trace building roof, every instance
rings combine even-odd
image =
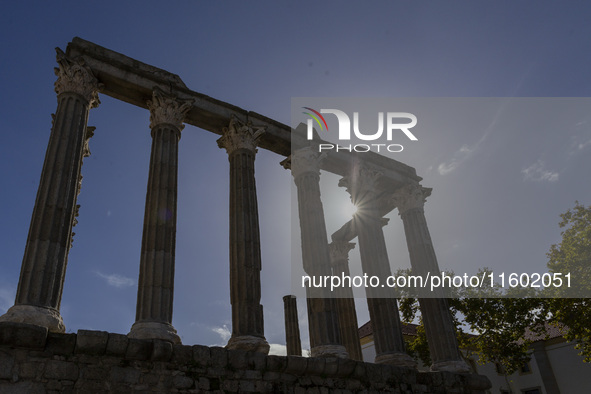
[[[526,329],[525,335],[525,339],[529,341],[534,342],[556,338],[562,337],[568,332],[568,327],[561,324],[553,324],[545,321],[543,329],[538,330]]]

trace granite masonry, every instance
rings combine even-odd
[[[382,364],[375,364],[334,357],[322,358],[309,358],[297,356],[269,356],[259,352],[193,345],[181,345],[158,339],[134,339],[125,335],[96,331],[79,330],[77,334],[52,333],[43,327],[21,323],[1,322],[0,327],[0,393],[40,394],[45,393],[222,393],[362,393],[385,392],[404,394],[469,393],[484,393],[490,382],[483,376],[445,372],[421,372],[411,369]]]

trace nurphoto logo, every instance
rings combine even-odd
[[[396,135],[401,132],[412,141],[418,141],[417,137],[409,130],[417,125],[417,118],[414,114],[406,112],[387,112],[384,117],[384,112],[378,112],[378,128],[376,132],[367,133],[367,130],[361,131],[359,124],[359,112],[353,112],[353,133],[356,138],[363,141],[376,141],[382,138],[384,131],[384,123],[386,123],[386,141],[391,142]],[[301,107],[310,112],[302,112],[310,117],[307,121],[307,139],[312,141],[314,133],[313,131],[314,121],[319,126],[320,130],[328,132],[328,125],[325,118],[322,114],[331,114],[337,117],[338,125],[338,137],[339,141],[351,141],[351,121],[349,116],[343,111],[336,109],[321,109],[317,111],[309,107]],[[404,148],[401,144],[372,143],[370,144],[351,144],[342,146],[329,143],[319,144],[319,152],[326,150],[365,152],[372,151],[380,152],[381,147],[392,153],[402,152]]]

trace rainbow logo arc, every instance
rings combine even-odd
[[[312,113],[307,112],[303,112],[303,114],[305,114],[313,118],[319,126],[322,131],[325,127],[327,132],[328,131],[328,127],[326,122],[323,116],[317,111],[311,108],[307,107],[301,107],[303,108],[312,112]],[[323,124],[319,121],[322,120]],[[323,126],[324,123],[324,128]]]

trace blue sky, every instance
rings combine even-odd
[[[53,113],[57,103],[53,89],[56,46],[64,49],[74,35],[179,75],[188,88],[289,124],[291,97],[584,97],[591,96],[590,5],[583,1],[408,2],[396,1],[347,2],[195,1],[63,2],[5,2],[0,5],[0,24],[2,61],[0,107],[0,201],[3,208],[0,221],[0,313],[12,305]],[[461,135],[448,130],[424,138],[431,148],[406,159],[435,191],[428,203],[427,218],[440,263],[453,260],[479,265],[481,258],[524,264],[545,264],[545,252],[559,239],[558,216],[577,201],[591,204],[590,176],[591,126],[582,119],[570,126],[539,135],[535,130],[519,135],[477,131]],[[142,224],[150,149],[149,112],[101,95],[102,105],[91,111],[89,124],[98,127],[90,144],[92,156],[84,160],[79,222],[70,256],[61,311],[68,331],[91,329],[127,333],[134,320]],[[215,135],[187,125],[180,142],[176,285],[173,323],[185,344],[225,344],[230,322],[228,263],[228,164],[226,152],[217,148]],[[289,292],[289,268],[290,174],[277,164],[284,158],[261,150],[257,156],[256,171],[261,223],[263,299],[267,340],[275,344],[284,343],[282,297]],[[386,228],[386,238],[400,240],[400,228],[394,223]],[[368,319],[360,299],[358,311],[360,324]],[[325,176],[327,183],[339,181],[336,177]],[[307,331],[302,327],[302,336],[307,343]]]

